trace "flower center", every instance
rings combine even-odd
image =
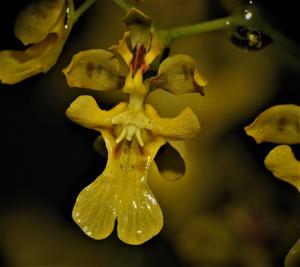
[[[132,142],[132,138],[135,136],[140,146],[144,146],[142,135],[142,129],[151,129],[152,125],[150,119],[144,114],[143,105],[145,96],[141,94],[129,94],[129,103],[127,107],[127,110],[113,117],[112,122],[113,124],[117,124],[122,126],[122,130],[120,134],[116,140],[116,143],[120,143],[121,141],[125,139]]]
[[[145,56],[147,52],[145,46],[143,45],[138,45],[134,47],[133,52],[133,56],[131,60],[130,65],[132,69],[133,75],[141,68],[142,69],[142,73],[144,73],[147,71],[148,67],[145,61]]]

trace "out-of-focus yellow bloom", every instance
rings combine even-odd
[[[150,26],[150,19],[136,9],[131,9],[125,18],[125,22],[129,28],[122,41],[110,49],[116,54],[103,50],[92,50],[81,52],[74,57],[71,63],[64,71],[69,85],[73,86],[105,91],[119,89],[129,95],[129,101],[120,103],[115,107],[108,111],[101,110],[92,96],[79,96],[66,111],[67,118],[85,127],[99,131],[103,137],[96,140],[96,147],[102,149],[104,140],[108,156],[107,166],[102,174],[79,194],[73,212],[73,218],[86,234],[95,239],[104,239],[113,231],[115,220],[119,221],[117,228],[119,238],[126,243],[136,245],[143,243],[155,235],[161,230],[163,223],[163,217],[159,206],[147,184],[149,168],[156,165],[162,176],[168,180],[176,180],[185,174],[185,165],[181,156],[172,146],[166,143],[171,140],[183,140],[195,136],[200,129],[200,125],[196,116],[189,107],[184,109],[176,118],[161,118],[150,104],[145,104],[145,98],[150,90],[161,88],[172,92],[172,86],[175,87],[173,79],[185,86],[180,90],[176,89],[176,93],[185,93],[198,92],[205,84],[196,70],[194,61],[190,57],[181,55],[170,57],[166,64],[162,63],[156,77],[146,79],[142,76],[151,68],[151,63],[160,53],[162,48]],[[162,145],[166,145],[164,150],[154,159],[158,150]],[[184,58],[180,66],[179,57]],[[157,79],[161,79],[159,83],[153,82]]]
[[[216,265],[227,264],[229,265],[236,262],[237,254],[236,255],[237,245],[236,237],[232,233],[224,218],[215,216],[196,216],[184,225],[183,229],[179,230],[175,245],[178,251],[186,261],[205,265],[207,264]]]
[[[272,149],[266,157],[265,160],[265,165],[273,174],[276,177],[295,186],[300,193],[300,161],[297,160],[290,146],[286,145],[280,145]]]
[[[285,259],[284,266],[287,267],[296,267],[300,265],[300,237],[292,248],[287,255]]]
[[[257,143],[268,142],[280,144],[300,144],[300,107],[296,105],[290,104],[285,105],[277,105],[269,108],[257,116],[253,123],[245,127],[245,130],[248,135],[253,137]]]
[[[300,192],[300,162],[295,157],[292,150],[288,145],[300,143],[300,106],[290,104],[288,105],[280,105],[274,106],[266,110],[259,115],[252,124],[246,127],[245,128],[246,133],[254,138],[257,143],[266,142],[270,142],[284,145],[277,146],[269,153],[265,159],[265,165],[273,174],[276,177],[295,186]]]
[[[25,8],[19,15],[16,21],[15,28],[15,36],[22,41],[24,45],[31,45],[23,51],[9,50],[0,51],[0,82],[7,84],[14,84],[35,75],[39,73],[46,73],[56,62],[63,48],[74,22],[74,6],[72,0],[38,0]]]
[[[252,226],[253,222],[248,214],[244,214],[240,211],[234,211],[242,214],[227,214],[215,215],[211,214],[201,215],[197,215],[187,222],[182,228],[177,230],[177,235],[175,235],[175,247],[180,255],[193,266],[267,266],[268,258],[267,252],[262,247],[259,242],[255,241],[255,228],[247,228]]]

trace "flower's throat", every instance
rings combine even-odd
[[[145,57],[147,51],[144,45],[142,44],[134,47],[133,52],[133,56],[131,60],[130,65],[132,69],[132,75],[133,77],[140,67],[142,69],[142,73],[145,73],[148,69],[148,65],[146,64]]]

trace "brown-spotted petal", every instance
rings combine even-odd
[[[300,144],[300,107],[296,105],[290,104],[285,105],[277,105],[269,108],[257,116],[253,123],[248,126],[244,128],[247,134],[253,137],[257,143],[270,142],[280,144]]]
[[[188,107],[183,110],[180,114],[173,118],[164,118],[160,117],[155,109],[151,105],[147,104],[145,107],[145,113],[150,119],[152,123],[152,128],[151,130],[153,134],[164,137],[171,140],[182,140],[194,137],[200,130],[200,124],[197,117],[192,110]]]
[[[63,70],[63,71],[66,76],[69,87],[75,87],[92,89],[101,91],[105,91],[121,89],[123,86],[125,77],[120,73],[120,63],[118,59],[111,53],[107,51],[99,49],[93,49],[80,52],[74,56],[71,62],[68,67]]]
[[[15,33],[16,37],[22,41],[24,45],[32,44],[40,42],[45,39],[50,32],[53,27],[58,20],[60,16],[63,11],[65,0],[38,0],[25,7],[18,16],[16,20],[15,27]]]
[[[98,105],[95,99],[91,96],[83,95],[76,98],[71,104],[66,111],[66,115],[69,119],[78,124],[84,127],[92,129],[99,130],[104,127],[105,128],[109,127],[113,124],[111,122],[112,118],[121,112],[125,109],[126,105],[125,103],[121,103],[116,106],[112,109],[108,111],[102,110]]]
[[[184,176],[186,170],[185,167],[185,163],[183,158],[177,150],[169,143],[167,143],[161,147],[158,152],[155,158],[155,162],[158,170],[163,178],[168,181],[176,181]]]
[[[291,148],[287,145],[279,145],[269,152],[269,153],[265,159],[265,165],[273,174],[273,175],[279,179],[289,183],[296,187],[300,193],[300,162],[295,157]]]
[[[151,80],[151,84],[156,88],[162,89],[170,92],[174,94],[197,93],[204,95],[204,88],[207,83],[201,76],[197,70],[196,63],[194,59],[187,55],[182,55],[180,54],[171,56],[164,60],[160,66],[158,71],[158,75]]]

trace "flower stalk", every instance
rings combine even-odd
[[[75,14],[74,21],[76,22],[86,10],[90,8],[96,1],[97,0],[86,0],[80,7],[76,9]]]
[[[132,6],[127,0],[113,0],[124,12],[128,12]]]

